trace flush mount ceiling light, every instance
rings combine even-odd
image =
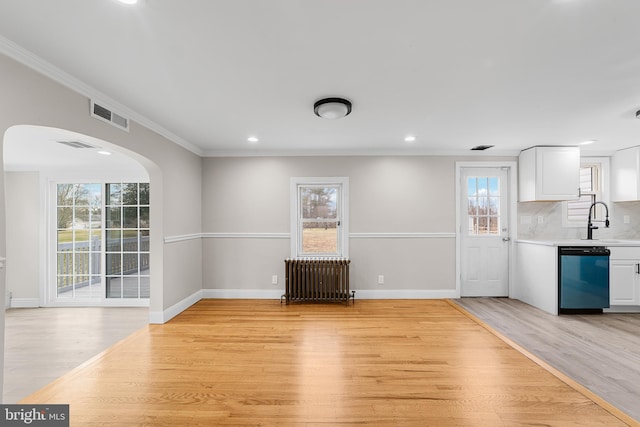
[[[328,119],[338,119],[347,116],[352,111],[352,105],[350,101],[342,98],[325,98],[315,102],[314,107],[314,112],[317,116]]]

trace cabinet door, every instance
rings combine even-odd
[[[630,260],[610,260],[610,305],[636,305],[640,304],[639,295],[639,283],[640,261]]]
[[[640,194],[638,182],[640,175],[640,166],[639,162],[640,152],[640,147],[632,147],[634,148],[625,149],[615,152],[612,157],[612,192],[611,201],[635,201],[640,200]]]
[[[522,151],[519,156],[519,201],[543,201],[578,200],[580,173],[580,151],[578,147],[543,146],[545,147],[532,147]]]
[[[536,172],[537,200],[574,200],[578,199],[579,188],[580,152],[577,147],[545,147],[537,150],[537,168]]]

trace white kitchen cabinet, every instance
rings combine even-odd
[[[522,151],[519,157],[519,201],[545,201],[578,200],[580,180],[580,147],[556,146],[535,146]]]
[[[640,247],[611,247],[610,268],[610,305],[623,305],[627,306],[636,305],[640,305]]]
[[[640,146],[633,147],[616,151],[612,157],[612,182],[611,201],[636,201],[640,200]]]

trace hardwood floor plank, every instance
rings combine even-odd
[[[394,301],[359,301],[353,306],[304,304],[284,306],[275,301],[225,300],[202,300],[165,325],[150,325],[21,402],[26,403],[70,403],[72,425],[356,425],[513,426],[537,423],[546,425],[615,426],[625,424],[515,350],[442,300]]]

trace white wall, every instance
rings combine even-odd
[[[42,264],[41,259],[42,240],[41,235],[41,213],[40,174],[36,172],[6,172],[5,176],[6,200],[6,221],[11,226],[7,228],[6,241],[7,253],[6,274],[6,292],[11,294],[13,306],[33,306],[39,303],[39,287]]]
[[[351,288],[360,291],[356,296],[375,298],[424,297],[455,297],[455,161],[467,158],[414,156],[400,157],[355,157],[274,157],[252,158],[207,158],[203,160],[203,249],[204,287],[210,295],[243,295],[250,294],[271,297],[281,294],[284,288],[284,259],[290,256],[289,231],[290,233],[290,177],[349,176]],[[279,275],[280,282],[276,287],[270,283],[273,274]],[[377,285],[378,275],[385,275],[385,285]],[[239,233],[230,237],[224,233]]]

